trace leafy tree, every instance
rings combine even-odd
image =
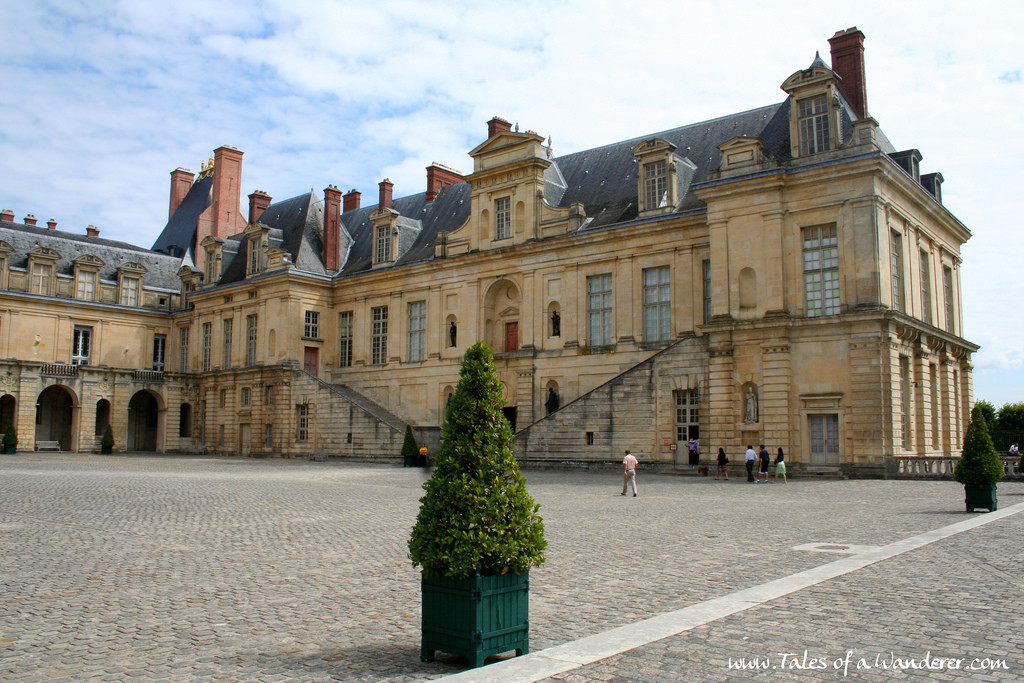
[[[425,574],[453,577],[467,577],[476,569],[485,574],[523,573],[545,561],[544,529],[538,506],[528,493],[512,450],[512,430],[502,412],[503,392],[494,364],[492,351],[485,343],[478,342],[467,350],[460,368],[460,380],[448,405],[433,476],[424,484],[425,494],[408,545],[413,564],[422,566]]]
[[[999,410],[996,419],[997,428],[1001,431],[1024,431],[1024,403],[1015,403],[1011,404],[1004,404]]]
[[[988,428],[989,432],[993,431],[997,429],[996,422],[996,410],[993,404],[986,400],[978,400],[975,407],[980,407]]]
[[[975,405],[964,439],[964,444],[961,458],[954,471],[954,480],[969,487],[979,487],[997,483],[1003,477],[1003,468],[997,452],[990,437],[983,412],[979,407]]]

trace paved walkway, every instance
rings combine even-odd
[[[546,520],[549,561],[531,574],[531,654],[467,672],[456,657],[420,663],[418,573],[408,562],[405,545],[426,475],[419,469],[282,460],[21,454],[0,459],[0,680],[407,681],[431,679],[609,681],[672,680],[887,680],[910,677],[938,680],[1024,680],[1024,578],[1024,483],[1000,484],[1000,513],[965,514],[961,487],[951,482],[792,480],[787,484],[640,475],[640,498],[620,497],[618,473],[528,471],[529,487]],[[994,671],[967,670],[987,663]]]

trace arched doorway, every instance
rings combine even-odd
[[[10,424],[16,424],[16,414],[17,403],[15,397],[9,394],[0,397],[0,433],[5,432]]]
[[[130,451],[156,451],[158,442],[159,410],[159,403],[157,397],[149,391],[144,390],[136,393],[130,400],[128,411],[127,448]]]
[[[37,400],[35,439],[37,443],[41,441],[53,441],[58,442],[60,450],[72,450],[73,446],[72,439],[74,419],[74,397],[69,388],[62,385],[53,385],[43,390]]]
[[[490,286],[484,298],[483,320],[485,321],[485,341],[495,353],[508,353],[517,351],[521,343],[519,325],[521,294],[517,284],[502,278]]]

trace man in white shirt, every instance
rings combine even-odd
[[[638,462],[636,458],[630,452],[627,448],[623,459],[624,477],[621,495],[625,496],[628,484],[632,484],[633,496],[637,497],[636,473]]]
[[[755,482],[753,475],[753,469],[758,456],[752,447],[752,445],[748,445],[745,455],[745,464],[747,475],[747,482]]]

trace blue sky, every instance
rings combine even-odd
[[[782,101],[780,85],[793,71],[810,65],[817,50],[828,60],[828,37],[852,25],[865,32],[868,108],[897,149],[919,148],[924,172],[941,171],[945,204],[974,234],[963,250],[964,336],[983,347],[975,356],[975,397],[1002,403],[1024,401],[1024,329],[1018,307],[1024,296],[1024,232],[1015,203],[1024,185],[1024,54],[1016,45],[1024,25],[1024,4],[1000,2],[790,2],[782,12],[773,2],[618,2],[595,0],[489,2],[394,0],[362,2],[188,0],[154,3],[136,2],[1,2],[0,58],[0,206],[77,233],[94,223],[105,237],[150,246],[166,221],[170,171],[180,166],[194,170],[224,143],[244,151],[243,193],[261,188],[279,200],[331,185],[359,190],[374,203],[379,180],[390,177],[397,197],[425,190],[425,166],[435,161],[468,173],[472,167],[467,152],[484,139],[487,119],[497,115],[551,138],[559,155]]]

